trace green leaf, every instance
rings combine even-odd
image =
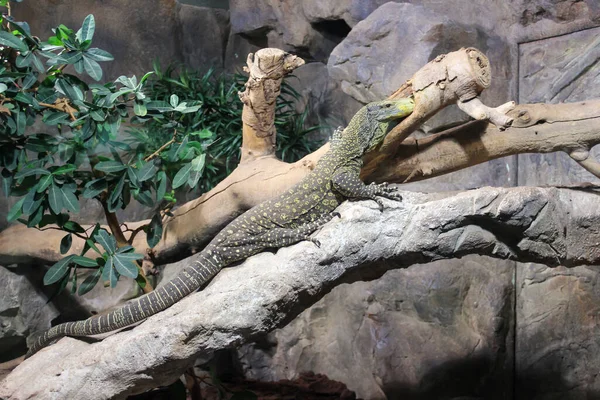
[[[33,54],[32,52],[28,52],[25,56],[21,53],[16,59],[16,64],[18,68],[24,68],[30,65],[33,60]]]
[[[59,214],[63,208],[63,195],[61,189],[57,185],[53,183],[50,187],[48,194],[48,199],[50,207],[55,214]]]
[[[28,51],[29,49],[27,45],[17,37],[11,33],[0,29],[0,45],[13,48],[18,50],[22,52]]]
[[[37,192],[40,193],[46,190],[48,187],[53,181],[53,176],[51,175],[44,175],[40,180],[38,185]]]
[[[189,177],[192,165],[190,164],[192,163],[187,163],[178,171],[173,180],[173,189],[175,189],[181,186],[186,183]]]
[[[113,263],[119,273],[124,276],[135,279],[138,274],[138,269],[134,259],[133,259],[127,254],[116,254],[112,257]]]
[[[167,102],[163,101],[151,101],[146,104],[148,110],[154,110],[160,112],[164,112],[171,111],[174,109]]]
[[[73,257],[72,255],[64,258],[59,261],[52,266],[46,273],[43,279],[44,285],[49,285],[59,281],[62,278],[68,273],[70,264]]]
[[[137,173],[137,177],[139,182],[143,182],[151,178],[155,175],[154,170],[154,164],[151,162],[147,162],[139,169]]]
[[[145,191],[141,191],[135,195],[136,200],[142,204],[148,207],[152,207],[154,206],[154,202],[152,198],[151,193],[149,190],[143,190]]]
[[[167,179],[166,174],[164,171],[159,171],[157,175],[157,179],[159,182],[158,186],[156,190],[156,201],[158,202],[162,200],[166,192]]]
[[[43,117],[43,121],[46,125],[50,125],[50,126],[65,122],[69,117],[69,115],[65,113],[58,111],[49,111],[45,112]]]
[[[44,211],[44,207],[39,207],[34,213],[29,216],[27,223],[27,227],[31,228],[38,225],[41,221],[43,217]]]
[[[94,16],[90,13],[84,20],[81,28],[77,32],[76,36],[81,42],[85,41],[92,40],[95,30],[95,21]]]
[[[115,287],[117,283],[118,279],[117,272],[113,267],[113,258],[109,257],[106,262],[106,263],[103,268],[102,276],[102,280],[110,282],[110,287]]]
[[[76,222],[72,221],[68,221],[63,224],[62,229],[63,229],[68,232],[80,233],[84,233],[85,231],[83,227]]]
[[[102,253],[99,249],[91,239],[87,239],[86,241],[86,245],[90,248],[94,250],[99,254],[103,254]]]
[[[32,87],[37,81],[37,77],[35,73],[30,73],[28,76],[23,79],[22,90],[26,90]],[[31,101],[26,102],[30,105],[34,103]],[[28,96],[28,100],[34,99],[31,97],[30,99]]]
[[[80,209],[80,207],[79,202],[73,191],[67,189],[63,186],[61,189],[61,191],[63,198],[63,204],[65,208],[74,213],[79,213]]]
[[[205,164],[206,154],[202,154],[194,158],[191,163],[192,165],[192,169],[193,171],[202,172],[204,168]]]
[[[23,197],[14,204],[9,211],[7,215],[7,221],[10,222],[14,221],[22,215],[22,208],[25,198]]]
[[[127,166],[120,162],[116,161],[102,161],[95,165],[94,168],[96,170],[108,173],[112,173],[119,172],[124,170],[128,167]]]
[[[102,68],[97,62],[90,58],[84,57],[83,60],[85,70],[89,76],[93,78],[94,80],[99,81],[102,77]]]
[[[146,115],[147,113],[147,108],[145,104],[140,102],[137,102],[137,100],[134,104],[134,113],[139,116],[142,117]]]
[[[103,247],[106,252],[113,253],[116,249],[116,239],[105,230],[101,228],[94,236],[95,241]]]
[[[15,179],[19,179],[25,177],[33,175],[50,175],[50,172],[46,170],[41,168],[37,168],[29,169],[26,168],[21,170],[16,174],[15,175]]]
[[[190,135],[197,136],[202,139],[207,139],[212,137],[213,135],[212,131],[211,131],[208,129],[203,129],[200,131],[191,132]]]
[[[0,83],[0,93],[1,93],[5,92],[8,88],[8,86],[6,84],[2,83]]]
[[[179,98],[176,94],[172,94],[170,97],[170,103],[172,107],[177,107],[179,103]]]
[[[80,266],[88,268],[95,267],[99,266],[98,262],[95,260],[87,257],[81,256],[74,256],[72,260],[74,263]]]
[[[58,168],[51,173],[54,175],[62,175],[67,174],[76,170],[77,168],[75,165],[71,164],[67,164]]]
[[[202,171],[196,171],[192,169],[189,175],[188,181],[187,182],[189,187],[194,189],[197,185],[202,175]]]
[[[100,62],[107,61],[111,61],[115,58],[109,53],[108,52],[98,48],[91,48],[84,52],[84,56],[86,56],[91,59]]]
[[[73,100],[78,100],[83,101],[84,99],[83,93],[80,88],[76,85],[71,84],[66,78],[61,78],[56,80],[55,87],[57,90]]]
[[[86,183],[84,192],[83,193],[83,197],[88,198],[93,198],[103,192],[107,187],[107,183],[106,178],[103,177]]]
[[[90,275],[83,281],[79,287],[78,293],[80,296],[85,294],[91,290],[93,289],[99,280],[102,273],[102,271],[99,267],[94,273]]]
[[[72,243],[72,234],[70,233],[65,236],[62,239],[60,243],[60,250],[61,254],[64,254],[68,252],[71,247]]]
[[[146,230],[147,232],[147,241],[148,244],[151,248],[157,245],[160,240],[162,236],[163,229],[162,220],[159,214],[153,215],[153,217],[149,225]]]
[[[43,199],[43,195],[36,196],[37,191],[32,188],[26,196],[25,195],[25,200],[23,204],[23,213],[30,215],[36,212],[41,204]],[[37,200],[36,197],[40,197]]]
[[[109,206],[109,211],[113,211],[118,207],[116,206],[118,203],[123,191],[125,180],[125,174],[123,174],[117,183],[117,184],[113,190],[108,200]]]
[[[17,130],[16,131],[17,135],[22,135],[25,133],[26,123],[26,113],[23,111],[19,111],[16,115]]]

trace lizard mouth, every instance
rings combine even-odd
[[[395,100],[396,106],[393,115],[389,118],[394,119],[403,118],[411,114],[414,109],[415,104],[413,98],[405,98],[403,99]]]

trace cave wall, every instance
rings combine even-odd
[[[56,0],[41,2],[26,0],[15,8],[16,17],[31,22],[33,32],[45,34],[60,22],[76,28],[88,13],[94,13],[97,22],[96,45],[111,52],[116,59],[105,71],[110,79],[122,74],[141,74],[150,69],[153,60],[181,62],[199,69],[236,70],[244,63],[247,53],[266,46],[282,48],[302,56],[308,63],[296,71],[294,84],[304,95],[304,104],[316,112],[315,124],[344,125],[363,102],[384,97],[410,77],[419,67],[440,54],[467,46],[477,47],[489,56],[493,70],[492,86],[483,94],[483,100],[492,107],[513,99],[522,102],[577,101],[595,97],[600,86],[599,59],[600,5],[597,0],[479,0],[386,2],[381,0],[214,0],[153,0],[148,8],[130,0]],[[381,280],[339,286],[286,327],[238,350],[239,361],[248,377],[260,379],[292,378],[307,369],[344,382],[360,396],[371,399],[397,398],[408,399],[571,399],[600,397],[600,380],[597,375],[600,345],[598,268],[550,269],[540,265],[518,264],[474,256],[388,272]],[[503,186],[552,184],[596,180],[562,155],[522,155],[498,160],[419,183],[405,185],[405,189],[429,191],[458,190],[488,185]],[[27,325],[33,312],[15,311],[31,289],[17,296],[15,290],[0,292],[0,315],[10,315],[9,340],[29,335]],[[431,119],[417,134],[422,135],[468,117],[451,106]],[[0,281],[12,287],[23,285],[20,273],[0,273]],[[98,312],[109,304],[94,304]],[[46,312],[54,317],[57,311],[53,308]]]

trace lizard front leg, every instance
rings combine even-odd
[[[349,169],[345,169],[340,171],[332,177],[333,188],[343,196],[349,199],[370,199],[376,201],[381,211],[383,208],[383,204],[379,196],[398,201],[402,201],[402,197],[398,192],[396,187],[390,187],[388,183],[386,182],[379,184],[372,183],[368,185],[366,185],[361,181],[357,172]]]

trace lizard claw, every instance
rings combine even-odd
[[[310,241],[318,248],[322,247],[321,246],[321,242],[317,239],[313,238],[310,238]]]

